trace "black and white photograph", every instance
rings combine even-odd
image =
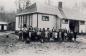
[[[86,0],[0,0],[0,56],[86,56]]]

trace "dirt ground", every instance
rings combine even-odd
[[[78,36],[77,41],[78,42],[70,42],[72,43],[68,42],[52,42],[44,43],[36,42],[32,42],[29,44],[25,44],[24,42],[18,41],[18,36],[17,36],[13,34],[9,34],[9,37],[6,36],[8,35],[3,34],[5,35],[1,35],[0,38],[0,56],[86,56],[86,36]]]

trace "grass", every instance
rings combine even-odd
[[[17,39],[16,35],[10,34],[8,35],[1,35],[0,38],[0,54],[4,53],[8,54],[6,53],[12,52],[15,46],[18,41],[18,37]]]

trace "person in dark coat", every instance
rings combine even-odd
[[[71,42],[73,37],[73,32],[72,31],[68,33],[68,41]]]
[[[50,31],[50,38],[52,38],[52,32],[54,31]]]
[[[51,32],[50,30],[50,34],[49,37],[50,37],[49,41],[52,41],[53,39],[53,28]]]
[[[39,42],[41,38],[41,28],[40,30],[38,29],[36,36],[38,39]]]
[[[74,32],[73,36],[74,34],[74,41],[76,41],[77,33],[78,32]]]
[[[59,32],[58,36],[59,34],[58,40],[61,41],[62,41],[62,30],[60,28]]]
[[[27,32],[27,38],[28,36],[27,41],[29,44],[31,40],[31,28],[29,28]]]
[[[64,40],[67,41],[67,35],[68,37],[67,32],[65,29],[64,34]]]
[[[48,41],[50,41],[51,36],[51,32],[49,28],[47,28],[48,34]]]
[[[41,41],[40,39],[41,43],[44,43],[45,35],[45,29],[44,27],[41,33]]]
[[[64,31],[62,31],[61,36],[63,42],[64,40]]]
[[[23,29],[23,41],[27,42],[25,41],[27,41],[28,34],[27,36],[27,31],[26,24]]]
[[[31,33],[31,39],[32,41],[36,41],[36,37],[35,39],[36,35],[36,31],[32,28]]]

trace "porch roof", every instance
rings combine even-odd
[[[75,8],[67,8],[67,7],[65,7],[62,9],[63,10],[63,13],[64,15],[62,15],[64,19],[69,19],[69,20],[79,20],[79,21],[86,21],[85,16],[83,16],[82,12],[81,13],[79,9],[75,9]],[[64,16],[64,15],[66,15]]]

